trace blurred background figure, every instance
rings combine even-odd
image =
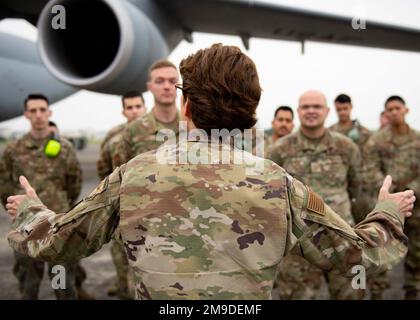
[[[74,205],[80,193],[82,180],[82,172],[73,147],[71,143],[63,139],[59,141],[51,139],[57,128],[49,122],[52,112],[49,107],[49,100],[45,95],[36,93],[28,95],[24,102],[24,116],[30,123],[30,131],[21,138],[9,143],[4,150],[0,167],[0,195],[4,206],[8,196],[21,192],[18,176],[25,175],[31,183],[39,188],[39,195],[43,202],[55,208],[57,212],[64,212]],[[38,294],[44,271],[44,262],[33,259],[15,252],[15,260],[13,271],[19,283],[19,289],[22,299],[38,299]],[[82,287],[82,282],[86,277],[82,268],[76,264],[63,265],[66,274],[64,288],[54,290],[57,299],[67,299],[88,298]],[[55,267],[49,263],[47,270],[51,279],[54,275],[51,270]],[[79,269],[81,277],[76,282],[76,269]]]
[[[294,117],[294,113],[291,107],[287,106],[279,106],[274,113],[274,117],[272,121],[272,126],[271,130],[267,130],[265,134],[265,147],[264,151],[267,157],[269,156],[272,148],[276,141],[280,138],[285,136],[289,134],[293,131],[294,127],[294,122],[293,124]]]
[[[330,130],[325,127],[325,121],[329,112],[325,95],[321,91],[306,91],[299,99],[298,113],[301,126],[298,132],[290,134],[279,140],[273,147],[270,158],[293,176],[301,180],[322,197],[326,203],[348,223],[354,226],[354,220],[351,213],[351,199],[358,197],[362,179],[361,174],[361,161],[360,152],[356,144],[342,134]],[[282,261],[279,269],[277,282],[279,297],[284,300],[305,299],[317,299],[323,278],[327,281],[331,300],[351,300],[362,299],[364,294],[363,290],[353,289],[351,285],[351,279],[341,276],[334,272],[324,272],[301,257],[293,255],[288,255]]]
[[[382,178],[387,175],[393,176],[393,183],[392,192],[396,192],[403,191],[409,188],[415,191],[417,197],[419,196],[420,186],[420,167],[419,163],[420,155],[420,133],[409,126],[406,121],[406,117],[409,111],[404,99],[399,96],[395,95],[388,98],[385,103],[385,109],[389,124],[382,129],[376,132],[368,141],[364,150],[364,183],[366,192],[370,192],[372,200],[375,196],[371,190],[379,185]],[[413,215],[406,222],[404,228],[404,232],[409,238],[408,252],[405,259],[404,270],[405,268],[404,281],[405,299],[417,299],[420,287],[420,207],[417,201],[413,210]],[[382,295],[384,288],[378,293]]]
[[[380,129],[382,129],[388,126],[389,124],[389,120],[386,110],[385,110],[380,113]]]
[[[144,99],[141,93],[133,90],[125,93],[122,97],[122,114],[128,121],[111,129],[106,135],[100,147],[100,156],[97,162],[97,167],[98,175],[101,180],[111,174],[114,169],[112,158],[115,152],[115,149],[121,138],[121,132],[123,131],[127,124],[132,122],[146,113],[147,109],[146,110]],[[116,271],[116,279],[113,284],[108,290],[108,295],[117,297],[123,299],[132,299],[134,295],[130,294],[129,285],[129,270],[127,258],[122,244],[115,237],[112,242],[111,251],[111,255]]]
[[[353,108],[351,99],[348,95],[344,94],[339,94],[336,98],[334,102],[336,111],[339,119],[338,123],[335,124],[330,127],[331,130],[339,132],[347,136],[361,148],[363,148],[363,146],[371,135],[370,131],[359,123],[358,119],[352,120],[351,115]]]

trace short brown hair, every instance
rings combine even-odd
[[[192,120],[195,126],[210,133],[212,129],[244,130],[254,126],[256,122],[256,111],[261,95],[261,89],[255,63],[236,46],[224,46],[220,44],[214,44],[209,48],[200,50],[180,62],[180,71],[183,82],[183,96],[188,98]]]
[[[175,65],[171,62],[169,60],[161,59],[154,62],[149,69],[148,76],[150,81],[151,76],[151,72],[154,70],[162,68],[171,67],[175,69],[175,70],[177,69]]]
[[[46,101],[46,102],[49,107],[49,102],[48,98],[44,95],[40,93],[32,93],[28,95],[24,101],[24,109],[26,112],[27,108],[27,102],[30,100],[42,100]]]

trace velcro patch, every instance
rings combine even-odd
[[[311,211],[321,215],[325,215],[325,206],[323,200],[314,192],[310,189],[308,187],[308,198],[307,209]]]

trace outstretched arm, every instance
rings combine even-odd
[[[334,269],[339,270],[342,274],[350,276],[352,267],[356,265],[361,265],[365,267],[368,273],[378,272],[389,268],[399,262],[407,252],[407,239],[403,232],[404,218],[410,215],[415,199],[412,190],[394,194],[388,192],[393,180],[388,176],[385,180],[380,192],[377,206],[365,219],[353,228],[349,225],[336,213],[324,203],[322,199],[296,179],[290,178],[290,191],[289,198],[291,211],[292,231],[289,235],[288,247],[295,254],[302,255],[310,262],[327,271]]]
[[[14,250],[34,258],[54,263],[75,262],[98,251],[105,243],[109,242],[119,222],[119,193],[123,168],[117,168],[111,175],[104,179],[90,195],[80,202],[67,213],[57,214],[46,208],[38,198],[35,192],[24,177],[20,177],[20,181],[26,193],[25,195],[12,196],[8,198],[7,210],[14,220],[14,229],[8,235],[9,243]]]

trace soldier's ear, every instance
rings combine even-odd
[[[191,118],[191,114],[190,109],[189,99],[187,98],[188,99],[184,100],[184,115],[189,118]]]
[[[49,107],[48,109],[48,117],[51,117],[52,115],[52,111]]]
[[[191,120],[191,118],[189,102],[188,97],[186,101],[184,101],[184,96],[181,96],[181,106],[180,110],[181,112],[181,116],[182,120],[187,121],[187,122]]]
[[[405,114],[408,114],[410,110],[406,105],[405,108]]]
[[[150,91],[151,91],[151,81],[149,81],[145,84],[147,85],[147,90]]]

